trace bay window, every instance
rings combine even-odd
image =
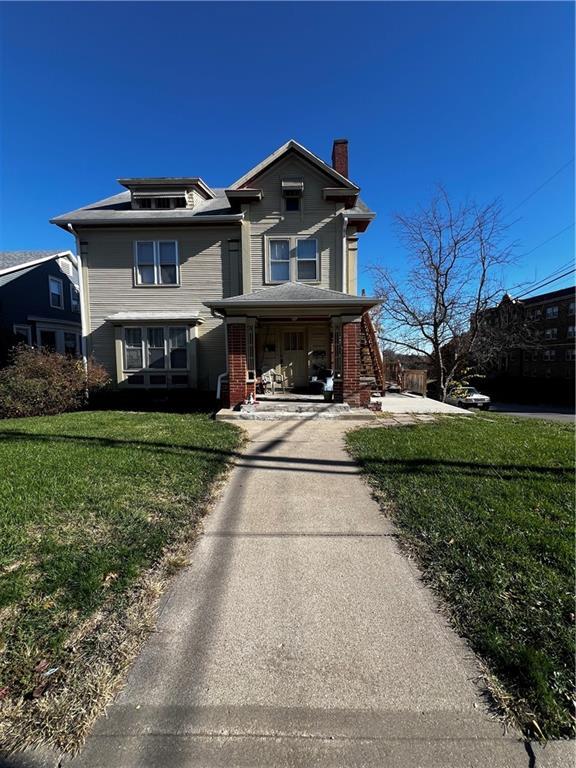
[[[187,329],[183,327],[165,327],[152,326],[148,327],[124,327],[124,360],[125,370],[130,371],[146,369],[161,370],[187,370],[188,366],[187,337]]]
[[[135,285],[178,285],[179,276],[178,263],[178,250],[176,241],[135,241]]]

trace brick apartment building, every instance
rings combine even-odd
[[[516,299],[506,294],[498,306],[488,311],[489,322],[503,324],[512,318],[517,322],[526,322],[527,333],[532,339],[522,348],[512,348],[500,354],[498,362],[487,378],[501,390],[521,389],[521,395],[533,395],[542,400],[559,401],[573,400],[576,353],[575,343],[576,339],[576,289],[571,287],[523,299]]]

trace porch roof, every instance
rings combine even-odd
[[[251,309],[297,308],[302,310],[311,309],[326,309],[331,308],[346,309],[351,312],[364,311],[379,304],[382,300],[374,297],[356,296],[299,282],[288,282],[258,290],[250,293],[217,300],[204,302],[205,306],[211,309],[217,310],[225,314]]]

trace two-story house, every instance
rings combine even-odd
[[[53,349],[63,354],[80,355],[81,343],[80,303],[77,262],[75,256],[69,251],[0,251],[0,328],[2,353],[19,341],[32,345]]]
[[[370,398],[361,381],[361,338],[375,357],[372,329],[367,313],[378,301],[357,294],[357,239],[376,215],[359,199],[360,188],[348,178],[348,141],[335,140],[331,166],[294,140],[288,142],[226,188],[212,188],[199,177],[119,179],[123,192],[51,220],[75,236],[81,264],[81,284],[86,352],[107,368],[118,387],[181,387],[217,391],[231,408],[244,401],[263,371],[280,373],[289,387],[304,387],[315,371],[327,366],[336,372],[335,400],[359,406]]]

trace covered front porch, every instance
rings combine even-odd
[[[235,409],[252,397],[307,395],[323,400],[324,381],[333,379],[333,401],[356,407],[366,406],[369,402],[373,381],[361,376],[361,325],[366,312],[377,303],[376,299],[354,296],[299,283],[286,283],[249,294],[206,303],[214,314],[223,318],[226,325],[227,371],[220,391],[223,407]]]

